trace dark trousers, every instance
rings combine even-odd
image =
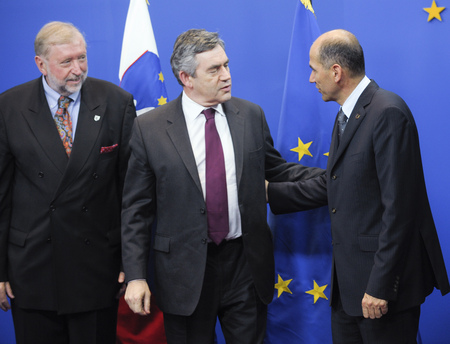
[[[334,307],[333,305],[331,313],[332,334],[333,344],[416,344],[420,314],[420,305],[400,312],[389,312],[378,319],[367,319],[362,316],[350,316],[346,314],[339,299]]]
[[[17,344],[114,344],[116,340],[117,306],[100,310],[80,313],[63,315],[59,315],[54,311],[31,310],[19,308],[12,299],[12,313]]]
[[[164,313],[165,330],[168,344],[209,344],[214,343],[214,336],[216,319],[219,319],[226,343],[241,344],[254,344],[263,343],[267,317],[267,306],[263,304],[256,292],[251,274],[244,253],[242,241],[241,238],[222,243],[218,246],[212,243],[208,245],[208,255],[203,286],[199,302],[195,311],[191,316],[181,316]]]

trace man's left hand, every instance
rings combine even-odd
[[[388,301],[381,299],[376,298],[371,296],[366,293],[365,292],[362,302],[362,306],[363,316],[366,318],[374,319],[376,318],[380,318],[388,312]]]

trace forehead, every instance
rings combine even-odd
[[[310,59],[317,59],[319,47],[318,44],[317,40],[316,42],[313,43],[310,49],[309,56],[310,54]]]
[[[224,50],[221,46],[217,45],[216,47],[211,50],[210,50],[197,54],[196,57],[198,64],[198,68],[208,68],[212,66],[221,65],[227,62],[228,58]]]
[[[84,40],[80,37],[75,37],[73,40],[66,43],[50,44],[48,58],[55,57],[77,55],[84,54],[86,51],[86,46]]]

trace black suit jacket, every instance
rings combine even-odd
[[[436,286],[444,294],[450,291],[448,279],[428,199],[424,180],[417,129],[412,114],[403,100],[394,93],[381,89],[373,80],[359,97],[339,144],[337,134],[337,120],[334,127],[326,176],[294,185],[287,183],[269,185],[269,201],[273,212],[280,213],[302,210],[328,203],[333,241],[332,298],[338,284],[344,310],[351,315],[362,315],[361,301],[365,293],[378,298],[388,300],[390,312],[402,310],[421,304]]]
[[[41,77],[9,90],[0,95],[0,281],[10,281],[18,307],[45,310],[56,310],[61,313],[83,312],[111,306],[118,288],[117,280],[120,269],[120,217],[121,195],[129,154],[129,140],[136,109],[131,95],[113,84],[88,77],[81,89],[81,101],[77,129],[70,160],[66,155],[45,96]],[[117,145],[111,152],[101,154],[101,148]]]
[[[131,144],[132,151],[124,189],[122,221],[123,262],[127,280],[147,278],[147,259],[153,249],[155,276],[155,293],[158,305],[164,312],[182,315],[192,315],[200,297],[207,255],[207,227],[206,208],[198,173],[185,122],[180,98],[136,118]],[[239,206],[241,214],[243,245],[257,291],[264,304],[272,300],[274,288],[274,268],[272,236],[266,221],[267,209],[264,180],[293,180],[312,177],[324,173],[321,169],[307,168],[297,164],[287,164],[274,147],[262,108],[243,99],[233,98],[223,104],[232,137],[235,157]],[[151,225],[157,219],[154,244],[151,248]]]

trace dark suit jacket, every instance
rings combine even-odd
[[[46,100],[41,77],[9,90],[0,95],[0,281],[10,281],[18,307],[45,310],[56,310],[62,313],[82,312],[111,306],[118,288],[117,280],[120,269],[120,219],[121,193],[129,155],[129,140],[136,109],[131,95],[113,84],[88,77],[81,89],[81,102],[77,129],[70,160],[64,150]],[[117,145],[111,152],[101,154],[101,147]]]
[[[155,292],[158,306],[165,312],[182,315],[191,315],[198,302],[202,286],[207,254],[207,227],[206,208],[198,173],[185,122],[180,98],[136,118],[131,144],[131,157],[124,190],[122,220],[123,262],[127,281],[147,277],[147,257],[153,248],[155,271]],[[244,248],[258,294],[265,304],[272,300],[274,288],[274,268],[272,236],[266,221],[267,205],[265,199],[265,180],[294,180],[300,178],[309,178],[325,172],[320,169],[312,169],[296,164],[287,164],[273,147],[273,143],[262,108],[243,99],[233,98],[223,104],[232,137],[235,157],[239,205],[241,216]],[[150,247],[151,225],[157,219],[154,246]]]
[[[269,185],[269,201],[273,212],[280,213],[302,210],[328,203],[331,220],[333,246],[332,289],[338,284],[344,311],[353,316],[362,315],[361,303],[364,293],[389,301],[390,312],[402,310],[421,304],[436,286],[444,294],[450,291],[448,279],[428,199],[424,180],[417,129],[412,114],[403,100],[395,94],[379,88],[373,80],[360,97],[356,104],[339,144],[337,136],[337,122],[334,127],[326,176],[302,183],[293,184],[285,183]]]

